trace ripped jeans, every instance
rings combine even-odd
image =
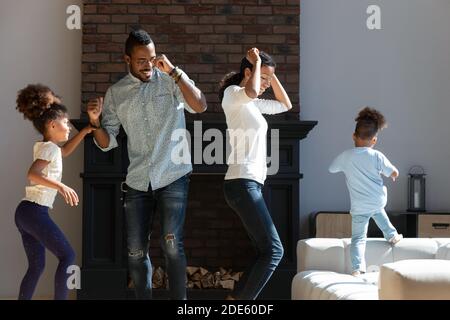
[[[149,243],[153,219],[155,212],[160,213],[161,235],[161,246],[165,259],[165,265],[169,280],[170,298],[180,300],[186,299],[186,260],[183,242],[183,231],[190,173],[163,188],[153,191],[150,186],[147,192],[138,191],[129,187],[126,193],[124,207],[127,232],[128,259],[129,271],[135,286],[136,299],[152,299],[152,267],[149,255]]]

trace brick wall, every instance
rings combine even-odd
[[[276,72],[290,96],[294,106],[291,112],[299,113],[299,26],[300,0],[84,0],[83,28],[82,85],[83,109],[88,99],[104,94],[109,86],[120,79],[127,72],[123,59],[124,43],[131,28],[138,25],[150,33],[156,45],[157,53],[165,53],[174,64],[182,67],[204,93],[208,103],[208,113],[221,112],[217,94],[219,81],[228,72],[238,70],[240,61],[248,48],[255,46],[271,54],[275,59],[278,65]]]

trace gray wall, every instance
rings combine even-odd
[[[385,180],[388,191],[388,210],[407,210],[407,172],[412,165],[419,164],[425,167],[427,175],[427,210],[450,211],[450,171],[449,167],[450,159],[450,0],[373,0],[369,1],[353,0],[301,0],[301,79],[300,83],[301,103],[301,118],[305,120],[318,120],[319,124],[301,144],[301,165],[304,175],[301,191],[301,235],[306,238],[308,230],[308,216],[312,211],[327,210],[349,210],[349,198],[343,174],[328,174],[328,166],[336,155],[353,146],[351,136],[354,129],[354,118],[361,107],[367,105],[377,108],[386,116],[389,126],[380,135],[376,148],[384,153],[399,169],[401,176],[395,183]],[[366,9],[371,3],[381,7],[382,30],[369,31],[366,26]]]
[[[41,0],[37,1],[21,0],[2,0],[0,7],[0,136],[0,191],[1,214],[0,220],[0,299],[17,299],[19,284],[28,266],[19,234],[14,223],[14,210],[24,195],[24,188],[27,183],[26,173],[32,161],[32,145],[41,137],[33,130],[31,122],[25,121],[15,109],[16,92],[29,83],[40,82],[49,86],[62,97],[72,118],[78,118],[80,113],[81,89],[81,30],[69,31],[66,27],[66,9],[68,5],[75,4],[81,5],[82,0]],[[58,195],[51,216],[64,232],[77,253],[77,265],[81,264],[81,206],[74,208],[67,206]],[[82,146],[73,154],[64,160],[63,182],[75,189],[82,200],[82,185],[79,174],[82,170],[83,153]],[[56,258],[47,251],[46,269],[40,280],[34,298],[48,299],[53,297],[53,279],[57,263]]]

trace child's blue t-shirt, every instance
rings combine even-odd
[[[330,173],[344,172],[347,185],[350,194],[351,206],[351,214],[369,214],[378,211],[386,206],[387,200],[387,192],[386,188],[383,184],[382,174],[388,177],[397,170],[385,156],[381,152],[368,147],[356,147],[340,154],[332,163],[329,168]]]

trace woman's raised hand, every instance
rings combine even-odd
[[[254,65],[258,62],[261,62],[261,59],[259,55],[259,49],[255,48],[248,49],[246,57],[252,65]]]

